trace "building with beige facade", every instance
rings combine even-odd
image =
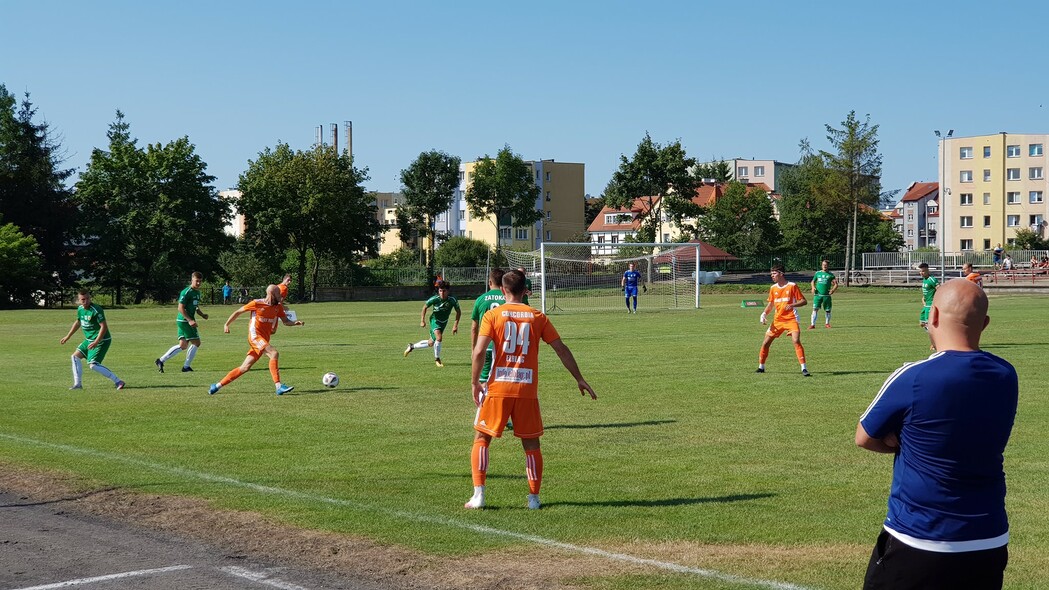
[[[535,207],[543,212],[543,217],[532,226],[515,228],[506,220],[501,220],[497,228],[493,217],[475,218],[471,215],[465,199],[477,162],[465,162],[460,167],[460,184],[450,209],[437,218],[436,227],[438,232],[451,236],[462,236],[482,241],[494,246],[525,250],[538,249],[542,242],[565,242],[585,231],[585,198],[584,163],[557,162],[552,160],[526,161],[539,192]]]
[[[380,255],[390,254],[404,246],[400,239],[400,235],[396,220],[397,206],[404,202],[404,194],[397,192],[372,192],[376,209],[376,216],[382,227],[382,233],[379,246]]]
[[[244,236],[245,230],[245,216],[238,211],[237,204],[242,195],[241,190],[231,189],[218,192],[220,197],[227,199],[232,203],[233,216],[230,222],[225,226],[224,230],[226,234],[238,239]]]
[[[1033,229],[1044,237],[1047,208],[1045,197],[1047,190],[1046,170],[1048,165],[1045,148],[1049,141],[1049,134],[1015,134],[1002,132],[990,135],[942,138],[939,143],[940,185],[944,189],[940,201],[944,250],[950,252],[987,251],[999,244],[1007,245],[1014,242],[1016,229]]]

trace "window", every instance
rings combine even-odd
[[[528,240],[529,238],[528,234],[529,232],[527,228],[517,228],[516,233],[515,240]]]
[[[742,178],[747,178],[748,176],[748,167],[744,166],[742,167],[738,167],[737,170],[737,179]]]
[[[960,193],[960,206],[969,206],[973,205],[973,193]]]
[[[670,234],[668,233],[664,233],[663,236],[663,242],[666,243],[670,242]]]
[[[983,157],[986,158],[990,158],[991,156],[991,150],[990,146],[984,146],[983,151]]]
[[[551,172],[546,172],[545,179],[548,182],[552,181],[551,180]]]
[[[1037,231],[1037,228],[1042,224],[1044,216],[1040,214],[1034,215],[1029,215],[1030,225],[1034,231]]]
[[[1029,144],[1029,156],[1035,157],[1043,155],[1043,144]]]
[[[913,221],[914,216],[913,213],[908,213],[907,217],[907,221]]]
[[[1020,180],[1020,168],[1011,168],[1007,170],[1007,180],[1012,181]]]
[[[545,240],[547,241],[551,241],[551,235],[552,235],[550,230],[547,230],[545,233]]]
[[[465,237],[465,230],[459,230],[458,235],[461,237]]]
[[[983,194],[983,204],[986,205],[990,205],[991,196],[990,193],[986,192],[984,193]]]
[[[991,243],[990,239],[984,239],[984,244],[983,248],[985,251],[991,249]]]
[[[960,172],[960,182],[965,183],[969,183],[973,182],[973,174],[971,170],[964,170]]]
[[[549,220],[551,219],[551,214],[552,212],[548,210],[547,212],[546,210],[546,219]]]
[[[908,229],[907,232],[907,237],[913,237],[913,229]]]
[[[1007,192],[1007,204],[1020,204],[1020,192]]]
[[[961,239],[960,242],[960,250],[967,251],[973,250],[973,239]]]
[[[983,226],[986,227],[990,227],[991,225],[991,216],[986,215],[984,216],[983,217]]]
[[[903,229],[903,225],[901,224],[896,224],[894,227],[896,232],[898,233],[902,233]]]
[[[960,159],[973,159],[973,149],[970,145],[969,147],[960,147]]]
[[[1016,242],[1016,238],[1008,238],[1006,244],[1006,246],[1010,248],[1011,249],[1015,246]]]
[[[1020,224],[1020,215],[1007,215],[1007,227],[1018,227]]]
[[[459,171],[458,176],[459,181],[462,182],[465,180],[465,172],[463,171]]]
[[[765,168],[764,166],[755,166],[754,169],[754,176],[757,177],[763,177]]]
[[[973,216],[960,216],[960,227],[965,228],[969,228],[973,227]]]
[[[511,237],[511,228],[507,227],[505,228],[500,228],[499,234],[501,239],[510,239]]]
[[[983,174],[983,178],[984,182],[990,182],[992,178],[991,177],[991,170],[987,169],[984,169]]]
[[[545,196],[545,200],[549,202],[550,200],[551,202],[551,193],[550,191],[546,191]]]
[[[928,231],[934,234],[936,231],[936,224],[934,223],[929,223],[928,226]]]
[[[616,244],[619,242],[618,235],[612,235],[611,238],[611,242],[612,244]]]
[[[538,183],[541,179],[541,171],[538,169],[536,169],[536,182]]]
[[[1020,157],[1020,145],[1008,145],[1007,148],[1007,157],[1011,158]]]
[[[601,235],[600,235],[598,236],[597,237],[597,243],[602,244],[605,242],[605,236]]]
[[[1039,180],[1043,179],[1043,167],[1029,167],[1029,179],[1034,180]]]
[[[1038,204],[1043,203],[1043,191],[1029,191],[1029,202],[1032,204]]]

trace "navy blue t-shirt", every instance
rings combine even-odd
[[[627,288],[632,288],[636,289],[641,276],[640,272],[636,271],[631,271],[629,270],[624,272],[625,286]]]
[[[1008,522],[1005,509],[1006,484],[1002,458],[1014,422],[1018,399],[1018,379],[1014,368],[1004,360],[986,352],[943,351],[935,353],[926,360],[906,364],[891,375],[859,421],[869,436],[877,439],[896,432],[901,443],[895,458],[885,528],[906,544],[931,551],[954,552],[990,549],[1008,543]]]

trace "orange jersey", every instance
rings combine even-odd
[[[507,303],[485,313],[481,320],[479,334],[493,339],[495,355],[488,381],[488,397],[538,398],[538,346],[540,340],[550,343],[561,338],[545,314],[522,303]]]
[[[244,305],[240,310],[252,312],[249,325],[248,338],[249,343],[253,349],[260,351],[265,348],[280,318],[286,318],[285,311],[280,304],[270,305],[263,299],[256,299]]]
[[[277,285],[281,295],[282,301],[287,298],[289,290],[287,284],[281,283]]]
[[[968,274],[965,278],[970,281],[978,285],[982,286],[982,278],[980,273],[974,272]]]
[[[794,282],[788,282],[781,287],[774,283],[770,288],[769,295],[767,301],[774,305],[773,323],[798,321],[796,309],[787,307],[788,305],[804,299],[799,287]]]

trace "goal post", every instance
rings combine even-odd
[[[700,285],[702,278],[699,243],[629,243],[543,242],[538,251],[525,252],[503,251],[511,268],[524,268],[533,281],[531,303],[545,313],[561,312],[616,311],[625,309],[622,279],[631,262],[641,275],[638,302],[638,309],[698,309],[700,305]]]

